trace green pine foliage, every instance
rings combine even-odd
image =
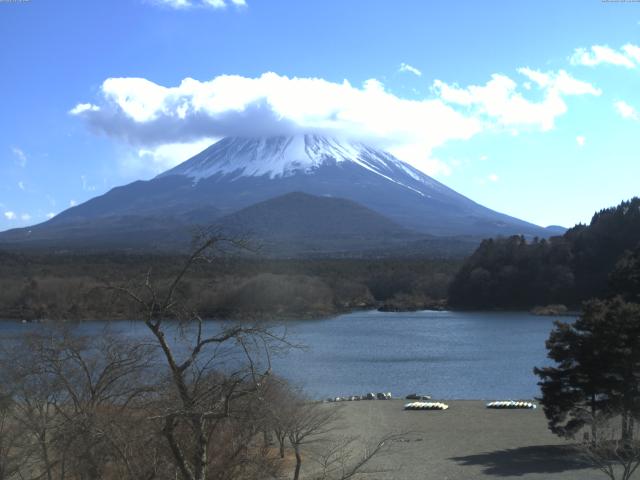
[[[572,324],[557,322],[546,343],[549,358],[554,361],[554,366],[533,369],[534,373],[540,377],[541,401],[551,431],[561,436],[572,437],[584,427],[592,428],[593,439],[597,434],[596,429],[597,423],[606,418],[620,418],[622,439],[631,438],[634,421],[640,417],[640,305],[626,302],[620,296],[608,301],[594,300],[585,303],[582,315]]]
[[[560,237],[554,237],[548,240],[527,240],[523,237],[502,238],[485,240],[463,265],[451,285],[449,292],[449,302],[454,306],[465,308],[495,308],[514,309],[531,308],[537,305],[564,304],[576,307],[589,298],[612,296],[613,271],[617,269],[616,286],[617,292],[625,294],[628,288],[633,288],[636,296],[640,292],[638,274],[640,239],[640,198],[634,198],[615,207],[602,210],[594,215],[589,226],[577,225]],[[636,278],[630,286],[625,286],[630,278]]]

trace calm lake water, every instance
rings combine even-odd
[[[285,356],[273,358],[273,371],[302,386],[308,394],[316,398],[384,391],[390,391],[396,396],[417,392],[445,399],[524,399],[538,396],[537,378],[532,373],[533,367],[548,364],[544,345],[552,326],[553,318],[536,316],[519,312],[441,312],[429,311],[402,313],[369,311],[348,314],[326,319],[287,322],[288,338],[294,343],[306,345],[306,350],[293,350]],[[137,338],[148,335],[143,326],[132,322],[113,322],[114,328]],[[6,322],[0,324],[0,334],[11,335],[40,326]],[[84,334],[99,333],[104,327],[106,322],[87,322],[77,328]],[[211,321],[210,328],[215,328],[219,323]]]

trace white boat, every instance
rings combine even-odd
[[[407,410],[446,410],[450,407],[446,404],[441,402],[412,402],[405,404],[404,409]]]
[[[534,409],[537,407],[535,403],[526,401],[519,401],[508,400],[504,401],[493,401],[486,404],[486,408],[499,409]]]

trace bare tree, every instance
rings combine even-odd
[[[22,445],[25,440],[25,436],[14,420],[12,413],[14,407],[14,403],[10,394],[5,394],[0,392],[0,480],[9,480],[19,473],[26,460],[23,454]]]
[[[313,476],[313,480],[347,480],[358,474],[380,473],[387,470],[378,469],[367,471],[363,471],[371,460],[383,453],[388,452],[392,443],[406,434],[394,434],[390,433],[371,445],[358,446],[359,441],[358,437],[342,437],[328,443],[326,448],[313,456],[313,460],[320,466],[320,472]]]
[[[302,452],[302,448],[311,444],[326,441],[326,436],[336,427],[335,422],[339,416],[339,411],[334,404],[330,406],[315,402],[311,402],[303,398],[298,398],[292,402],[285,425],[285,429],[290,443],[294,451],[296,461],[293,479],[298,480],[299,478],[303,459]]]
[[[249,396],[258,394],[270,372],[269,353],[271,345],[285,341],[262,326],[231,325],[212,332],[207,330],[202,319],[197,312],[191,311],[180,298],[179,291],[186,274],[197,262],[210,261],[227,248],[246,248],[246,242],[238,239],[229,239],[219,235],[206,235],[199,238],[193,251],[176,275],[164,289],[154,284],[150,271],[141,287],[111,287],[127,296],[138,305],[145,324],[161,350],[168,373],[171,391],[164,404],[164,410],[159,416],[163,422],[162,431],[183,480],[205,480],[212,458],[218,457],[217,443],[210,441],[215,434],[224,435],[224,428],[229,428],[229,420],[242,415],[242,400]],[[183,342],[179,350],[170,338],[179,329]],[[261,360],[267,359],[265,366]]]
[[[93,338],[81,337],[68,331],[53,331],[25,336],[2,355],[3,380],[11,385],[12,411],[14,420],[30,441],[23,445],[21,454],[30,460],[27,468],[30,478],[60,479],[73,478],[91,479],[108,478],[111,470],[120,469],[119,479],[156,478],[148,473],[155,463],[134,450],[132,442],[141,440],[140,432],[146,431],[149,442],[154,442],[154,436],[142,427],[142,420],[146,421],[137,408],[153,390],[149,347],[107,333]]]
[[[44,368],[30,357],[28,347],[30,342],[24,341],[17,344],[10,354],[4,353],[2,360],[3,383],[11,386],[13,404],[12,415],[15,422],[29,440],[22,445],[21,454],[26,460],[32,476],[40,476],[49,480],[53,480],[53,471],[57,462],[56,448],[52,445],[56,438],[61,421],[57,411],[57,405],[61,397],[62,391],[56,379],[44,373]]]
[[[634,427],[631,431],[628,427],[618,427],[619,418],[602,415],[591,423],[591,430],[596,432],[595,436],[586,436],[579,448],[584,458],[601,471],[611,480],[629,480],[640,465],[640,440],[638,427]],[[627,428],[627,435],[622,435],[621,428]]]

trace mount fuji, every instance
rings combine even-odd
[[[302,134],[293,136],[250,137],[230,137],[224,138],[190,159],[148,181],[136,181],[64,211],[49,221],[31,227],[11,230],[0,234],[0,245],[46,247],[91,248],[156,248],[171,249],[187,243],[190,226],[216,224],[233,229],[257,233],[261,238],[295,249],[305,243],[312,251],[342,251],[363,248],[382,249],[387,245],[429,240],[442,242],[442,237],[464,237],[468,239],[515,234],[544,237],[559,233],[483,207],[388,153],[359,142],[344,141],[319,135]]]

